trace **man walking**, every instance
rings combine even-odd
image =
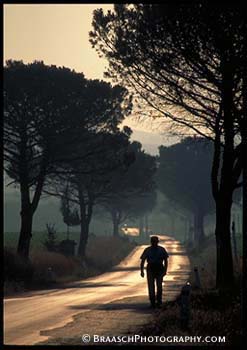
[[[151,236],[151,246],[146,248],[143,252],[140,258],[141,262],[140,269],[141,267],[141,277],[144,277],[144,264],[147,259],[147,277],[149,297],[152,309],[156,307],[160,308],[162,304],[162,286],[163,278],[166,274],[168,265],[168,258],[169,256],[166,250],[162,247],[158,245],[159,240],[157,236]],[[155,284],[156,282],[157,293],[155,299]],[[157,304],[154,303],[156,298]]]

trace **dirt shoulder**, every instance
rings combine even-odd
[[[83,345],[82,336],[85,334],[90,335],[91,339],[90,344],[96,344],[93,340],[94,335],[103,336],[114,336],[130,334],[134,334],[135,329],[142,326],[151,321],[155,311],[149,308],[147,296],[137,296],[139,297],[125,298],[103,305],[99,305],[92,309],[73,316],[73,321],[62,327],[49,330],[40,331],[41,336],[47,336],[50,338],[46,341],[35,344],[36,345]]]

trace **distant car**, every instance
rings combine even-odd
[[[139,236],[139,228],[135,227],[125,227],[121,228],[121,229],[125,235],[132,236]]]

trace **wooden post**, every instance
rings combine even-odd
[[[183,329],[187,329],[189,325],[191,312],[190,311],[190,301],[191,289],[191,285],[188,281],[182,288],[181,293],[179,299],[180,312],[180,316],[181,328]]]
[[[47,272],[47,276],[46,278],[48,283],[55,283],[56,281],[56,276],[52,268],[53,267],[48,267]]]
[[[198,268],[196,267],[194,267],[195,281],[195,288],[200,289],[201,289],[201,284]]]

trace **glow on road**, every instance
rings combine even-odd
[[[146,278],[141,278],[139,269],[141,253],[147,245],[137,246],[119,265],[114,267],[111,271],[98,276],[75,282],[66,288],[50,290],[39,292],[32,292],[13,298],[6,298],[4,301],[4,344],[19,345],[32,345],[48,338],[40,335],[40,331],[46,329],[52,329],[66,324],[71,321],[73,315],[94,309],[92,305],[105,304],[121,298],[147,295],[147,289]],[[188,278],[190,270],[189,260],[184,251],[180,242],[169,237],[160,235],[160,245],[165,247],[169,254],[169,263],[168,272],[164,280],[164,300],[170,300],[176,296],[180,291],[182,286]],[[79,309],[78,311],[73,308],[74,305],[83,305],[83,311]]]

